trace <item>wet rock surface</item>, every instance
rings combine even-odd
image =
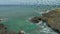
[[[37,18],[32,18],[30,21],[35,23],[37,23],[42,20],[44,22],[47,22],[45,23],[55,31],[59,33],[60,33],[60,8],[57,9],[51,10],[50,11],[50,12],[42,14],[42,16],[36,17]],[[40,18],[38,17],[42,17]],[[38,19],[42,19],[40,20]],[[37,21],[38,22],[36,22],[36,21]]]

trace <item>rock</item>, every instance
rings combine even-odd
[[[60,8],[53,10],[51,10],[47,13],[41,14],[43,15],[35,18],[31,18],[31,20],[29,21],[36,23],[37,21],[37,23],[42,20],[42,21],[47,22],[45,23],[55,31],[60,33]],[[39,18],[40,17],[42,18]],[[39,21],[39,19],[40,19],[40,20]]]
[[[5,27],[5,25],[1,23],[0,24],[0,34],[6,34],[7,33],[7,29],[6,31],[7,27]]]
[[[7,34],[7,30],[3,29],[1,31],[0,29],[0,34]]]
[[[0,29],[3,29],[5,27],[4,24],[0,24]]]
[[[56,10],[52,10],[48,13],[43,15],[43,17],[47,17],[45,18],[48,25],[55,31],[60,33],[60,9],[54,9]]]
[[[3,29],[7,29],[7,28],[4,24],[0,23],[0,30]]]
[[[18,34],[14,31],[9,31],[5,34]]]
[[[24,34],[26,33],[22,30],[17,33],[19,34]]]
[[[36,23],[37,23],[42,20],[41,17],[34,17],[28,20],[31,22]]]

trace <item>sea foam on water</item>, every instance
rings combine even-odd
[[[40,28],[43,28],[39,30],[41,31],[39,32],[42,32],[46,34],[59,34],[54,31],[49,27],[48,27],[46,23],[40,22],[38,23],[40,24],[38,24]]]

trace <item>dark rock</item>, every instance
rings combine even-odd
[[[0,29],[3,29],[4,28],[4,24],[0,24]]]
[[[32,21],[30,22],[37,23],[42,20],[41,17],[35,17],[29,20]]]

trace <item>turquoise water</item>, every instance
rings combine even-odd
[[[21,30],[23,30],[28,33],[31,33],[32,34],[34,30],[36,30],[37,27],[36,24],[29,24],[31,23],[27,21],[29,17],[36,15],[34,12],[34,8],[30,7],[18,6],[19,7],[15,6],[8,6],[10,7],[2,6],[4,7],[0,7],[0,17],[7,18],[8,18],[8,20],[4,22],[3,22],[6,26],[7,24],[8,30],[12,31],[16,31],[17,32]]]
[[[4,22],[3,22],[6,26],[7,24],[8,30],[16,31],[17,32],[21,30],[23,30],[28,33],[31,34],[38,34],[42,33],[40,34],[45,34],[40,32],[40,33],[39,32],[39,30],[42,28],[38,27],[41,25],[37,26],[36,24],[32,24],[32,23],[28,21],[28,18],[34,16],[39,16],[41,15],[37,13],[34,11],[40,12],[40,11],[44,12],[45,10],[50,10],[54,8],[59,8],[57,7],[56,7],[52,6],[54,7],[48,6],[43,7],[45,6],[42,7],[41,5],[40,7],[32,6],[34,7],[30,6],[4,6],[0,7],[0,17],[7,18],[8,18],[8,20]],[[50,9],[48,9],[48,8],[49,8]]]

